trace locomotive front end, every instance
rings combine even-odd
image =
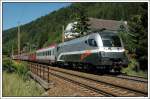
[[[100,34],[99,32],[101,39],[102,43],[102,47],[100,47],[99,58],[100,56],[100,61],[101,65],[103,65],[108,66],[108,65],[112,67],[110,68],[120,69],[122,67],[127,67],[128,65],[128,58],[126,56],[124,47],[122,41],[117,34],[118,33],[110,32],[101,32]]]

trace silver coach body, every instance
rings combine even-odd
[[[36,51],[36,60],[40,62],[55,62],[55,46],[52,47],[44,48]]]

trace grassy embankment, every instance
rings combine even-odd
[[[132,58],[130,58],[129,61],[130,61],[128,67],[127,68],[123,68],[121,72],[124,73],[125,73],[132,76],[137,76],[141,77],[148,78],[148,72],[147,71],[143,71],[138,68],[139,63],[138,63],[136,59]]]
[[[3,58],[3,78],[2,85],[3,83],[2,88],[3,88],[2,91],[3,91],[2,94],[4,96],[41,96],[44,92],[44,90],[38,83],[31,79],[30,78],[27,72],[26,64],[25,62],[13,61],[8,58]]]

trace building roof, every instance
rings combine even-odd
[[[122,24],[123,26],[127,31],[127,21],[123,21],[109,20],[100,19],[94,18],[89,18],[88,24],[91,26],[89,26],[90,30],[89,32],[95,30],[100,30],[105,28],[107,30],[113,31],[117,31],[121,29],[122,28],[120,28]],[[73,25],[78,23],[76,22],[71,22],[73,23],[68,23],[67,27],[66,27],[65,31],[64,35],[65,33],[65,39],[75,38],[75,37],[79,35],[79,33],[76,33],[72,32],[73,28]]]
[[[116,30],[117,31],[120,27],[120,25],[124,25],[122,26],[127,27],[127,22],[126,21],[122,21],[110,20],[99,19],[93,18],[89,18],[89,20],[88,24],[90,24],[90,27],[88,27],[92,30],[99,29],[103,29],[104,28],[110,30]]]

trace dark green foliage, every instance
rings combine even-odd
[[[147,70],[148,69],[147,65],[148,67],[148,25],[146,20],[148,20],[148,17],[147,10],[148,12],[147,5],[148,7],[147,3],[143,3],[145,4],[142,4],[141,8],[142,14],[140,15],[134,15],[129,22],[129,31],[131,32],[132,36],[131,35],[133,46],[134,44],[133,48],[134,46],[135,51],[134,53],[136,54],[136,58],[139,62],[140,68],[144,70]]]
[[[146,20],[148,20],[148,16],[147,11],[148,11],[147,7],[148,7],[147,3],[143,3],[139,6],[139,10],[142,12],[140,14],[136,14],[131,16],[128,21],[128,27],[129,31],[123,31],[125,30],[120,31],[120,35],[122,36],[123,41],[125,45],[125,48],[128,49],[129,53],[130,54],[134,54],[134,58],[136,58],[139,63],[139,65],[135,66],[136,70],[142,69],[143,70],[147,70],[148,68],[148,25]]]
[[[74,24],[73,29],[74,31],[72,32],[80,33],[80,35],[85,35],[89,30],[89,24],[87,23],[89,20],[87,15],[86,14],[87,11],[85,10],[83,6],[79,7],[77,7],[75,11],[76,15],[75,13],[75,20],[77,23],[78,24]]]
[[[15,69],[11,66],[12,64],[12,60],[8,58],[3,58],[3,63],[2,64],[3,68],[2,66],[3,70],[4,70],[10,73],[15,71]]]

